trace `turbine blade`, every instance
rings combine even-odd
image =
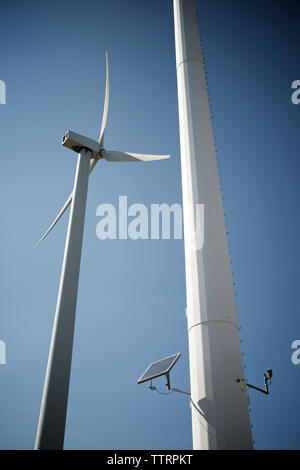
[[[125,152],[113,151],[108,151],[104,149],[103,149],[101,153],[101,154],[105,160],[110,161],[122,162],[137,161],[152,161],[170,158],[170,155],[157,155],[141,154]]]
[[[72,201],[73,195],[73,191],[69,196],[67,200],[55,219],[54,220],[48,229],[44,234],[42,237],[35,246],[37,248],[56,224],[62,216],[71,203]]]
[[[108,111],[109,97],[109,74],[108,55],[106,51],[106,82],[105,97],[103,114],[102,123],[101,129],[99,137],[99,143],[101,147],[103,144],[104,139],[104,135],[106,124]]]
[[[35,248],[39,246],[59,220],[67,209],[71,203],[73,198],[73,191],[69,196],[59,213],[42,237],[35,246]],[[89,173],[91,173],[93,170],[98,160],[94,158],[91,160]]]
[[[95,166],[99,160],[95,158],[92,158],[90,163],[90,167],[89,174],[92,172]]]

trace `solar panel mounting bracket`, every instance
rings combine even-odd
[[[167,384],[166,385],[170,391],[174,391],[185,394],[190,395],[191,395],[191,392],[188,392],[177,388],[171,387],[170,382],[170,377],[168,372],[166,375],[167,380]]]

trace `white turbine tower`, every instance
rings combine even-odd
[[[184,222],[187,308],[189,343],[193,441],[194,449],[252,449],[252,439],[248,407],[248,398],[245,389],[237,384],[237,380],[243,378],[243,371],[237,315],[222,202],[203,62],[203,58],[197,24],[195,0],[174,0],[174,15],[180,139]],[[197,204],[204,204],[204,245],[200,250],[193,241],[197,229],[203,232],[203,227],[197,227],[195,209]]]
[[[62,144],[79,154],[73,190],[56,218],[36,246],[40,244],[61,217],[71,203],[71,208],[64,255],[55,317],[46,374],[35,446],[36,450],[49,449],[59,450],[63,448],[72,353],[78,284],[82,242],[89,174],[100,159],[122,162],[159,160],[170,157],[167,155],[148,155],[105,150],[103,144],[108,111],[109,93],[109,77],[108,58],[106,53],[106,84],[104,108],[101,130],[98,142],[71,131],[64,133]]]

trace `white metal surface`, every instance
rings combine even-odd
[[[109,70],[108,55],[106,51],[106,82],[105,97],[103,113],[101,128],[99,136],[99,143],[101,148],[103,147],[104,137],[108,113],[109,97]]]
[[[141,154],[125,152],[116,151],[112,151],[103,149],[101,152],[101,154],[107,161],[126,162],[148,161],[152,161],[170,158],[170,155],[159,155]]]
[[[252,439],[249,415],[247,394],[236,383],[237,378],[243,377],[243,369],[232,277],[219,181],[201,48],[196,15],[195,0],[174,0],[174,17],[180,136],[185,245],[187,312],[189,344],[193,439],[194,449],[252,449]],[[201,230],[196,224],[195,215],[196,204],[204,204],[204,244],[201,250],[194,243],[196,229]]]
[[[101,158],[100,153],[100,146],[99,142],[70,130],[67,130],[64,134],[62,141],[62,145],[78,153],[84,148],[89,149],[93,158]]]
[[[65,426],[71,365],[75,318],[82,243],[90,163],[90,151],[83,149],[78,157],[78,161],[73,192],[73,197],[70,215],[63,262],[55,317],[42,401],[35,448],[39,450],[59,450],[63,448]]]

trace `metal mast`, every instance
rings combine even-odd
[[[84,223],[91,155],[90,150],[82,149],[79,155],[75,179],[73,196],[67,236],[55,318],[42,401],[35,448],[39,450],[62,450],[63,448],[71,367],[77,296]]]
[[[189,348],[193,442],[194,449],[252,449],[253,445],[248,407],[248,397],[246,391],[237,384],[237,379],[244,378],[235,300],[226,231],[208,99],[200,40],[198,30],[195,0],[174,0],[174,15],[179,116],[183,202],[184,218],[186,283]],[[196,213],[197,204],[204,205],[204,221],[197,220]],[[200,232],[204,234],[204,245],[200,245],[195,237]]]

